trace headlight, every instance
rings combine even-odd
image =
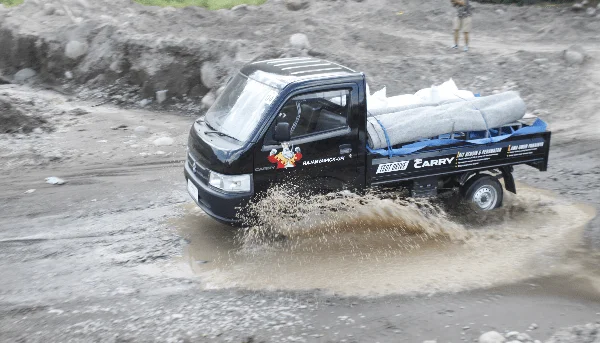
[[[222,190],[228,192],[250,192],[251,188],[251,174],[237,175],[225,175],[210,171],[209,184],[214,187]]]

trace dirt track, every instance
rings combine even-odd
[[[267,290],[259,282],[258,290],[228,289],[215,282],[223,274],[192,271],[203,268],[201,259],[185,249],[198,245],[189,229],[189,224],[210,235],[219,232],[219,224],[195,211],[186,192],[182,172],[187,131],[197,112],[185,116],[177,113],[123,108],[108,105],[93,107],[99,100],[87,101],[26,86],[0,85],[0,95],[40,111],[54,128],[37,133],[0,135],[0,185],[0,341],[269,341],[362,342],[469,341],[492,329],[525,331],[532,322],[540,327],[528,334],[543,341],[560,327],[599,321],[600,300],[600,220],[596,217],[580,230],[576,225],[566,231],[567,241],[543,252],[527,232],[504,243],[535,251],[530,278],[522,273],[511,282],[503,278],[513,265],[486,275],[484,282],[438,292],[376,292],[367,298],[363,294],[335,295],[336,287],[313,290],[290,286],[284,291]],[[282,51],[288,36],[299,31],[307,33],[314,51],[366,72],[374,90],[387,84],[388,94],[412,92],[453,76],[460,87],[488,93],[504,89],[518,89],[528,102],[529,110],[550,121],[554,133],[550,170],[543,174],[519,167],[516,179],[529,186],[552,191],[556,199],[526,208],[516,219],[552,212],[552,203],[587,204],[571,222],[585,221],[600,204],[600,162],[599,147],[600,107],[600,44],[597,37],[598,18],[578,18],[570,12],[562,13],[560,8],[480,6],[475,15],[477,25],[470,54],[448,50],[447,16],[453,9],[428,3],[391,4],[384,1],[319,2],[300,12],[285,12],[285,4],[275,2],[245,13],[221,12],[212,19],[206,19],[202,34],[221,40],[240,38],[251,47],[237,52],[252,59],[271,46]],[[582,66],[567,66],[561,52],[576,42],[581,45],[590,57]],[[396,279],[399,288],[433,277],[434,264],[428,270]],[[178,32],[185,19],[159,33],[146,26],[147,33],[157,36]],[[165,22],[177,15],[191,21],[191,9],[162,15]],[[45,184],[44,179],[54,175],[68,181],[62,186]],[[153,143],[161,137],[173,138],[173,144],[158,146]],[[84,80],[67,81],[67,90],[74,89]],[[4,66],[4,76],[24,66]],[[84,88],[92,94],[102,88],[86,83]],[[37,87],[53,75],[40,73]],[[28,14],[15,9],[11,21]],[[227,29],[215,24],[229,16]],[[323,14],[336,12],[336,24]],[[514,217],[510,216],[500,224],[510,226]],[[316,269],[329,264],[312,261]],[[249,26],[262,33],[245,32]],[[192,36],[193,30],[185,30],[183,34]],[[142,27],[144,19],[133,24]]]

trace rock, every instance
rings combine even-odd
[[[172,138],[168,137],[162,137],[153,141],[153,144],[156,146],[169,146],[173,144],[174,142],[174,140]]]
[[[76,108],[67,112],[67,114],[75,116],[80,116],[85,115],[91,113],[88,111],[80,108]]]
[[[524,333],[519,333],[516,338],[516,340],[521,341],[519,342],[524,342],[531,341],[531,337],[528,334]]]
[[[533,323],[529,326],[529,330],[536,330],[538,327],[539,326],[535,323]]]
[[[42,129],[38,127],[39,128],[35,128],[31,131],[35,134],[43,134],[44,130],[43,132],[43,129]]]
[[[501,9],[497,9],[495,12],[498,14],[502,14],[501,15],[505,13],[505,11]]]
[[[506,341],[504,337],[499,333],[495,331],[490,331],[485,333],[480,336],[478,342],[481,343],[503,343]]]
[[[156,92],[156,99],[159,104],[163,103],[167,98],[167,94],[168,90],[161,90]]]
[[[309,6],[309,2],[304,0],[287,0],[286,3],[286,8],[291,11],[296,11],[308,8]]]
[[[580,65],[584,62],[584,56],[582,53],[575,51],[570,50],[566,50],[564,53],[564,58],[569,66]]]
[[[142,107],[144,107],[153,102],[152,101],[151,99],[144,99],[140,101],[139,102],[138,104]]]
[[[240,4],[242,5],[233,6],[235,7],[231,8],[232,11],[244,11],[248,10],[248,6],[245,4]]]
[[[202,98],[201,102],[204,107],[207,108],[211,107],[214,103],[216,99],[215,95],[211,92],[207,94]]]
[[[26,69],[22,69],[15,74],[13,79],[17,82],[23,82],[35,76],[37,73],[36,71],[30,68],[24,68]]]
[[[70,71],[66,71],[65,74],[65,78],[69,79],[69,80],[73,79],[73,73]]]
[[[576,3],[574,4],[573,4],[571,8],[572,8],[573,11],[580,11],[584,9],[584,5],[581,3]]]
[[[213,62],[208,61],[203,64],[200,71],[201,71],[201,80],[204,86],[210,89],[215,88],[218,84],[218,74],[215,66]]]
[[[506,339],[510,339],[511,340],[516,339],[516,338],[519,334],[520,333],[516,331],[512,331],[505,334]]]
[[[586,14],[589,16],[595,16],[597,12],[596,8],[590,7],[586,9]]]
[[[66,183],[66,181],[57,177],[49,177],[45,179],[46,183],[48,183],[54,185],[62,185]]]
[[[56,9],[54,5],[50,3],[45,3],[43,7],[43,11],[45,15],[51,15],[55,13]]]
[[[25,190],[24,194],[30,194],[35,192],[37,190],[35,189],[30,189],[26,191]]]
[[[63,154],[59,151],[51,151],[53,152],[44,153],[44,155],[42,155],[50,161],[58,161],[62,159],[63,158]]]
[[[134,128],[134,132],[143,133],[147,132],[148,130],[149,129],[145,126],[136,126],[138,127]]]
[[[75,59],[76,59],[86,54],[88,49],[88,44],[73,40],[68,43],[67,44],[65,48],[65,54],[68,58]]]
[[[116,73],[121,73],[122,71],[120,67],[121,66],[121,62],[119,61],[115,61],[111,63],[109,67],[110,70]]]
[[[295,33],[297,34],[293,34],[289,39],[289,42],[292,47],[298,49],[302,50],[303,49],[310,49],[310,46],[308,38],[305,34],[299,33]]]

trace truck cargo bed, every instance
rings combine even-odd
[[[491,169],[520,164],[526,164],[544,172],[547,168],[551,133],[547,131],[527,135],[513,136],[499,142],[476,145],[466,145],[459,143],[422,149],[420,151],[402,156],[387,157],[374,153],[367,154],[367,185],[380,185],[397,183],[435,176],[465,173],[470,171]]]

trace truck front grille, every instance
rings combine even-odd
[[[209,177],[209,170],[198,162],[189,152],[187,158],[187,163],[189,167],[196,176],[199,177],[202,181],[207,182],[207,181]]]

